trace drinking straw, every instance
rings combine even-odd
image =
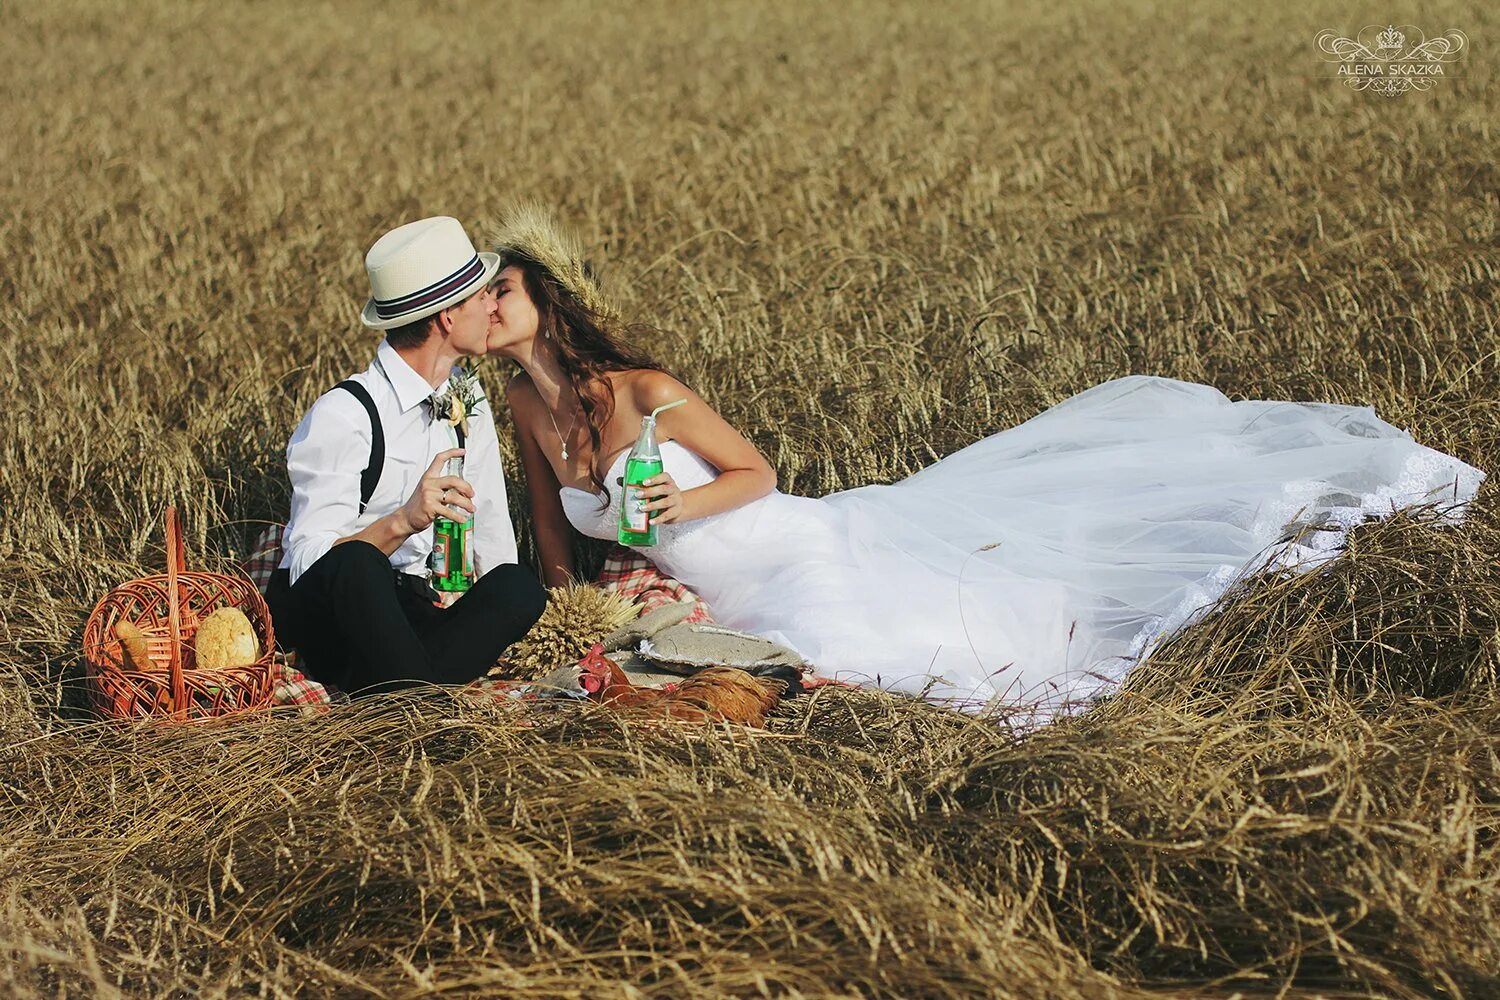
[[[654,422],[659,413],[672,408],[686,403],[688,401],[684,398],[663,405],[658,407],[651,412],[650,417]]]

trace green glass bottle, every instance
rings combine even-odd
[[[685,403],[684,399],[660,406],[643,418],[639,436],[627,458],[622,484],[623,488],[620,522],[617,538],[621,545],[639,547],[656,545],[658,527],[650,522],[650,513],[640,508],[653,498],[650,487],[642,487],[642,483],[663,471],[663,465],[655,433],[656,420],[660,412]]]
[[[433,545],[429,563],[432,587],[439,592],[465,592],[471,587],[474,575],[471,538],[474,521],[472,516],[466,521],[462,522],[440,515],[433,520]],[[445,464],[444,474],[448,476],[463,476],[463,458],[455,456]]]

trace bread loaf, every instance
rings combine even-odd
[[[226,607],[211,613],[198,627],[194,643],[197,667],[201,669],[220,669],[228,667],[252,665],[261,657],[258,639],[248,618],[238,608]]]

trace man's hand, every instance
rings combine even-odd
[[[440,472],[449,459],[462,456],[465,449],[449,449],[437,455],[408,500],[400,509],[399,514],[410,535],[428,529],[436,517],[442,515],[460,523],[468,521],[476,509],[472,501],[474,494],[472,486],[461,477],[441,475]]]
[[[390,557],[413,535],[430,527],[435,518],[441,515],[460,522],[467,522],[475,510],[472,500],[475,491],[462,477],[439,475],[440,471],[449,459],[464,455],[464,449],[450,449],[437,455],[407,502],[354,534],[338,539],[334,545],[356,540],[368,542]]]

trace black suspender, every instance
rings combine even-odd
[[[361,475],[361,495],[358,511],[363,514],[380,480],[384,464],[385,448],[383,429],[374,401],[366,389],[358,382],[351,379],[340,382],[335,388],[347,391],[363,405],[371,422],[372,436],[369,460]]]

